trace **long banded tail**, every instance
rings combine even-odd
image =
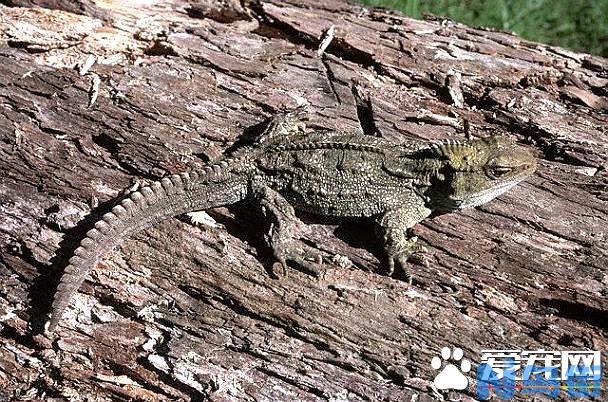
[[[55,295],[46,327],[47,331],[53,331],[59,322],[73,295],[80,287],[84,280],[102,256],[115,247],[124,239],[165,219],[185,213],[219,206],[232,204],[241,200],[246,196],[248,184],[244,178],[222,171],[226,166],[215,166],[167,177],[131,194],[98,221],[93,229],[89,230],[72,257],[62,276]]]

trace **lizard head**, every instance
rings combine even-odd
[[[532,174],[536,168],[536,160],[531,151],[523,146],[518,145],[504,137],[489,137],[487,138],[463,141],[448,141],[433,145],[435,156],[442,161],[437,176],[437,182],[432,189],[433,195],[432,199],[437,203],[436,208],[444,210],[452,210],[478,206],[491,200],[508,190]]]

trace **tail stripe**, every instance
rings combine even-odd
[[[84,258],[88,257],[90,255],[90,251],[86,248],[81,245],[74,251],[74,255]]]
[[[76,266],[80,264],[85,260],[79,256],[75,255],[69,259],[70,266],[71,265]]]
[[[112,213],[118,217],[120,218],[124,218],[129,215],[128,214],[127,210],[121,205],[117,205],[112,208]]]
[[[122,200],[120,205],[125,209],[128,214],[128,215],[133,216],[135,206],[132,200],[128,198]]]
[[[191,182],[195,182],[199,179],[199,175],[198,172],[193,170],[188,173],[189,175],[189,179]]]
[[[92,229],[87,232],[87,235],[88,239],[85,237],[80,244],[86,247],[94,246],[95,242],[93,242],[89,244],[84,244],[84,242],[89,240],[91,239],[96,240],[100,238],[101,236],[101,232],[96,229]]]
[[[191,180],[190,176],[188,172],[184,172],[179,174],[182,180],[184,189],[187,188],[191,181]]]
[[[156,195],[153,190],[149,187],[144,187],[140,191],[146,201],[147,204],[150,205],[157,199]]]
[[[144,204],[145,202],[145,200],[143,196],[140,192],[135,192],[130,195],[130,198],[133,202],[137,208],[138,208]]]
[[[160,182],[164,190],[167,195],[173,195],[175,192],[175,187],[172,181],[168,178],[163,178]]]
[[[109,212],[105,214],[104,214],[102,218],[103,221],[107,223],[112,227],[115,223],[119,221],[119,219],[113,212]]]
[[[178,194],[184,191],[184,184],[180,175],[173,175],[169,178],[173,184],[175,188],[175,193]]]
[[[162,186],[160,182],[157,181],[157,182],[152,183],[150,187],[154,193],[158,194],[163,196],[166,195]]]
[[[103,234],[107,234],[111,229],[110,225],[108,225],[108,223],[102,220],[99,221],[94,224],[95,228],[96,229]]]
[[[87,237],[86,237],[81,241],[80,246],[81,246],[88,249],[94,247],[96,243],[94,240],[98,238],[100,234],[96,229],[92,229],[87,232]]]

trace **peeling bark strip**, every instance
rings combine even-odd
[[[369,9],[338,1],[198,2],[4,1],[0,5],[0,391],[6,398],[36,398],[166,400],[433,400],[431,359],[445,346],[460,346],[475,368],[481,348],[608,350],[608,250],[608,157],[608,63],[605,59],[529,42],[505,33],[475,29],[448,21],[415,21],[397,13]],[[439,216],[413,230],[429,250],[430,267],[417,270],[414,287],[382,275],[377,247],[358,222],[303,227],[302,242],[353,263],[328,264],[324,277],[317,280],[296,272],[279,280],[269,278],[259,230],[265,223],[242,207],[212,211],[217,227],[195,227],[174,218],[142,233],[105,258],[77,296],[55,342],[35,334],[54,290],[53,268],[69,257],[94,220],[110,210],[120,191],[142,179],[156,179],[196,162],[212,160],[241,140],[242,133],[276,111],[306,105],[312,127],[364,131],[396,141],[462,137],[460,121],[468,121],[474,136],[500,130],[537,149],[542,160],[536,177],[484,207],[464,214]],[[323,35],[334,25],[334,36],[319,58],[318,52]],[[100,79],[91,103],[93,77]],[[471,387],[463,396],[466,401],[475,397]]]

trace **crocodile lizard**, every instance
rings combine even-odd
[[[500,136],[467,140],[421,141],[399,144],[381,138],[327,130],[308,131],[297,115],[288,113],[272,118],[253,146],[230,155],[206,167],[168,176],[127,196],[102,217],[80,242],[63,273],[52,304],[46,329],[53,331],[74,294],[100,258],[124,239],[165,219],[189,212],[233,204],[245,199],[255,200],[271,223],[265,238],[278,264],[285,270],[288,263],[308,267],[312,264],[293,240],[292,231],[299,223],[295,211],[335,217],[363,217],[375,220],[387,254],[388,275],[392,275],[396,267],[405,273],[407,258],[420,252],[421,246],[406,231],[435,211],[454,211],[483,204],[503,193],[533,173],[536,167],[536,161],[531,151]]]

